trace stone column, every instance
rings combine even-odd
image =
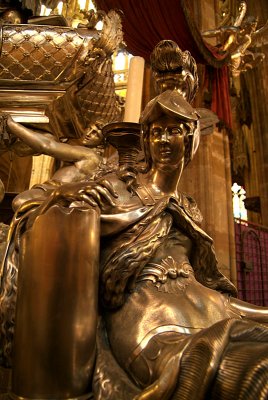
[[[31,188],[33,185],[47,181],[52,175],[52,173],[54,165],[54,158],[51,157],[46,155],[41,155],[39,156],[33,156],[32,164],[32,168],[30,182],[29,187]]]
[[[212,135],[202,136],[199,148],[195,158],[185,170],[181,182],[181,190],[191,195],[196,201],[204,217],[201,227],[213,238],[220,269],[226,276],[230,277],[233,282],[236,283],[235,248],[233,217],[232,205],[231,182],[229,145],[228,137],[225,131],[220,132],[215,129]]]
[[[261,205],[261,223],[266,226],[268,226],[268,121],[267,117],[268,113],[268,106],[266,100],[268,97],[268,58],[267,56],[259,67],[245,73],[246,80],[250,94],[252,110],[252,118],[253,120],[251,130],[251,134],[255,136],[253,141],[256,147],[250,149],[250,158],[252,159],[256,156],[256,168],[259,185],[259,193]],[[252,175],[249,179],[253,179]],[[268,50],[267,52],[266,51],[268,57]]]

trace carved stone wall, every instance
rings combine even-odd
[[[32,163],[32,157],[20,157],[12,152],[6,152],[1,154],[0,155],[1,160],[0,165],[0,177],[5,187],[5,192],[15,192],[17,193],[28,189],[31,175]]]
[[[249,95],[251,107],[252,119],[252,123],[249,129],[243,127],[243,132],[247,141],[248,147],[249,168],[245,173],[245,188],[247,193],[247,197],[254,197],[256,196],[260,198],[260,213],[249,213],[249,220],[263,225],[268,226],[268,117],[267,119],[268,111],[267,99],[268,97],[268,44],[258,47],[257,51],[265,53],[265,59],[255,68],[244,73],[243,76]],[[249,0],[247,3],[247,14],[257,16],[259,19],[258,28],[262,27],[266,22],[268,18],[268,4],[266,0]]]
[[[268,107],[266,99],[268,98],[268,49],[266,49],[267,56],[261,65],[257,68],[255,70],[249,71],[245,74],[246,81],[249,89],[251,101],[253,122],[250,131],[251,137],[250,143],[255,145],[250,147],[250,158],[253,160],[256,156],[256,176],[252,170],[248,178],[250,182],[259,181],[258,193],[261,204],[261,216],[260,223],[268,227],[268,117]],[[253,195],[256,193],[250,193],[252,185],[249,182],[249,195]]]

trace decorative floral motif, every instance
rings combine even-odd
[[[190,279],[193,275],[193,270],[191,266],[188,261],[184,261],[180,263],[176,261],[170,255],[164,259],[159,264],[155,263],[150,263],[145,266],[138,278],[136,282],[145,281],[152,281],[159,291],[170,293],[175,293],[179,290],[184,290],[189,283],[190,283]]]

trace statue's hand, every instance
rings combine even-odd
[[[51,192],[47,198],[43,202],[30,216],[27,223],[27,227],[30,228],[37,217],[43,214],[54,205],[59,204],[69,208],[73,202],[83,202],[94,208],[98,206],[101,210],[105,206],[115,206],[114,199],[118,197],[118,195],[109,181],[104,179],[97,182],[86,182],[86,181],[67,184],[63,184]]]
[[[62,204],[68,206],[74,202],[79,202],[83,201],[93,207],[97,207],[102,208],[106,206],[115,206],[114,199],[118,197],[118,196],[110,182],[104,179],[97,182],[78,182],[76,183],[64,184],[53,191],[50,196],[44,207],[45,210],[50,207],[54,204]]]

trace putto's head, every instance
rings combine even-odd
[[[255,32],[256,28],[257,30],[258,21],[258,17],[251,16],[247,16],[244,20],[241,26],[242,26],[242,28],[248,32]]]
[[[183,159],[184,167],[191,161],[198,147],[200,135],[199,118],[198,114],[184,98],[175,90],[174,91],[168,90],[155,98],[149,102],[142,113],[140,121],[143,127],[143,144],[145,157],[148,167],[153,163],[176,167]]]
[[[102,132],[102,128],[104,124],[104,122],[100,120],[95,122],[90,125],[81,139],[82,144],[87,147],[92,148],[94,148],[103,147],[104,143],[104,140]]]

